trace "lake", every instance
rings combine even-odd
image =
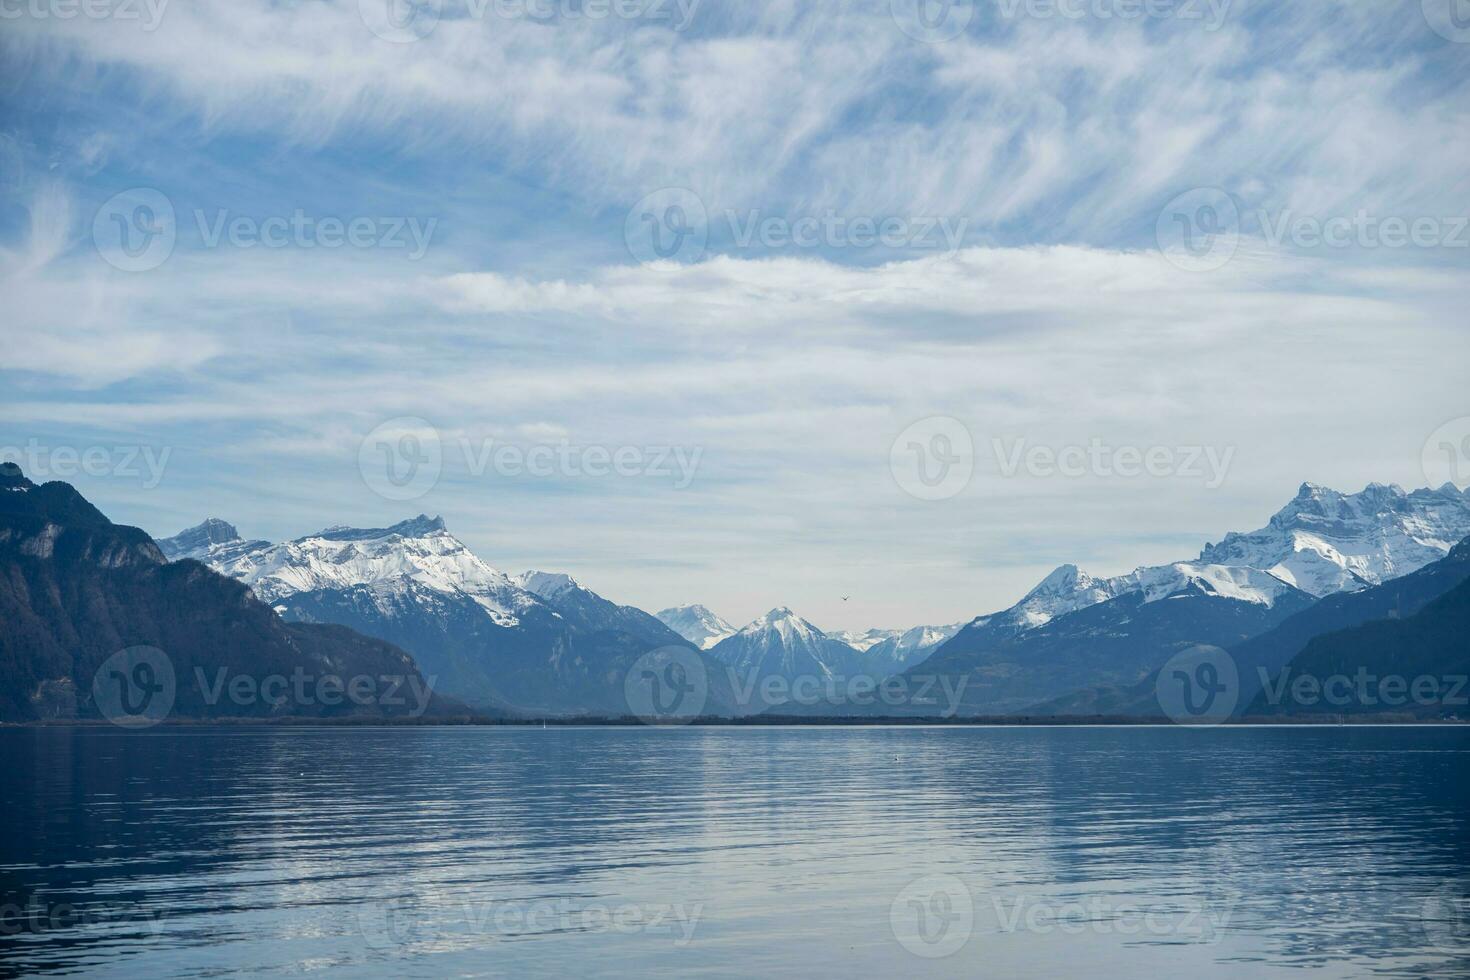
[[[0,883],[0,976],[58,973],[148,977],[318,974],[339,976],[1054,976],[1323,977],[1470,975],[1466,896],[1470,874],[1470,728],[1290,728],[159,728],[138,732],[82,727],[0,730]]]

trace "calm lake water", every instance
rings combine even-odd
[[[1358,728],[240,729],[75,729],[0,730],[0,878],[4,908],[0,976],[58,973],[145,977],[326,974],[348,976],[915,975],[1025,977],[1158,975],[1187,977],[1470,975],[1466,906],[1470,872],[1470,730]]]

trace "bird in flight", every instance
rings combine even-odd
[[[841,599],[845,602],[849,600],[850,596],[842,596]]]

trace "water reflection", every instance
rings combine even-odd
[[[0,975],[79,970],[142,976],[331,971],[350,975],[740,973],[1054,976],[1066,970],[1106,975],[1188,971],[1193,976],[1278,976],[1285,967],[1314,967],[1313,976],[1470,974],[1464,895],[1470,876],[1470,732],[1454,729],[822,729],[157,729],[142,733],[86,728],[0,731],[0,783],[6,803],[0,858],[4,927]]]

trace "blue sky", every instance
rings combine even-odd
[[[609,596],[651,608],[700,600],[735,622],[785,604],[828,629],[959,621],[1009,604],[1053,566],[1071,560],[1100,575],[1195,554],[1205,541],[1262,524],[1306,479],[1356,491],[1369,481],[1426,484],[1425,445],[1466,415],[1470,180],[1470,35],[1443,2],[1153,3],[1033,3],[931,4],[927,33],[908,0],[877,3],[626,3],[608,17],[580,4],[445,4],[421,9],[415,41],[392,40],[382,1],[134,3],[68,19],[65,0],[8,4],[0,38],[0,277],[8,309],[0,333],[0,447],[37,447],[54,470],[57,447],[105,452],[114,463],[67,476],[113,517],[164,535],[213,515],[270,539],[433,512],[498,568],[567,570]],[[1214,451],[1224,473],[1005,472],[1008,452],[1092,445]],[[386,498],[362,472],[364,439],[405,430],[402,418],[424,419],[440,446],[439,478],[411,499]],[[935,417],[959,424],[972,442],[964,480],[928,500],[898,468],[911,425],[931,449]],[[161,198],[172,211],[167,255],[119,253],[116,221]],[[576,472],[557,462],[545,476],[486,461],[504,447],[575,449]],[[1231,247],[1179,262],[1172,208]],[[585,462],[629,450],[627,473],[587,476]],[[653,227],[686,244],[666,262],[649,252]],[[331,220],[360,226],[358,244],[332,245]],[[1417,240],[1391,247],[1393,221],[1420,228]],[[146,447],[162,474],[119,462]],[[1311,229],[1348,228],[1341,244],[1322,245]]]

